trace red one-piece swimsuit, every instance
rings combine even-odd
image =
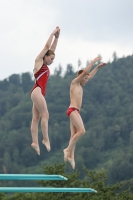
[[[32,94],[32,92],[36,87],[40,87],[41,88],[41,92],[43,96],[46,94],[46,88],[48,80],[50,73],[49,68],[45,65],[43,65],[38,72],[35,73],[34,76],[36,80],[36,82],[33,87],[31,91]]]

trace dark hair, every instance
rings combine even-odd
[[[78,76],[83,73],[84,70],[82,70],[84,69],[80,70],[77,72],[77,76]],[[89,75],[89,73],[85,74],[88,75]]]
[[[83,70],[79,70],[77,73],[78,77],[83,71]]]

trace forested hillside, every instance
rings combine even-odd
[[[75,158],[76,162],[76,168],[81,172],[79,176],[83,178],[82,168],[84,164],[88,169],[99,170],[102,168],[106,169],[108,173],[108,183],[114,183],[118,181],[129,180],[133,177],[133,87],[133,56],[127,56],[129,57],[118,58],[120,59],[114,58],[113,62],[109,62],[106,67],[101,69],[96,75],[84,88],[84,92],[83,105],[81,111],[81,115],[85,124],[86,133],[77,145]],[[39,157],[31,147],[31,137],[30,128],[32,103],[30,97],[30,91],[34,83],[31,75],[29,72],[21,74],[13,74],[6,79],[0,81],[0,173],[41,173],[42,166],[54,163],[54,162],[63,163],[63,149],[67,146],[70,135],[69,124],[69,120],[66,114],[67,107],[69,106],[69,88],[71,80],[76,76],[72,66],[68,63],[64,76],[61,75],[62,69],[60,66],[55,69],[54,75],[51,75],[48,84],[46,98],[50,115],[49,124],[49,132],[52,150],[48,153],[41,143],[42,137],[41,131],[39,125],[39,138],[41,151],[41,155]],[[68,163],[66,169],[68,172],[73,171]]]

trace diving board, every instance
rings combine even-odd
[[[67,192],[67,193],[69,192],[84,193],[97,193],[97,191],[93,189],[89,188],[62,188],[46,187],[0,187],[0,192],[64,192],[62,193]]]
[[[97,193],[97,191],[93,189],[89,188],[67,188],[43,187],[0,187],[0,192],[33,192],[66,192],[67,192],[86,193]],[[39,174],[0,174],[0,180],[33,180],[66,180],[64,181],[68,180],[67,178],[61,175],[57,175]]]
[[[0,180],[68,180],[67,178],[61,175],[52,175],[36,174],[0,174]]]

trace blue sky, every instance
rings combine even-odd
[[[1,28],[0,35],[0,56],[1,54],[0,65],[1,70],[0,77],[0,81],[15,73],[32,72],[35,58],[40,52],[44,46],[47,39],[56,26],[59,26],[61,30],[59,41],[56,52],[56,57],[54,62],[50,67],[52,74],[55,68],[60,64],[65,72],[67,64],[71,63],[76,71],[78,67],[78,60],[80,59],[82,63],[81,68],[85,67],[87,60],[90,60],[100,54],[102,57],[102,61],[106,62],[111,61],[113,52],[116,51],[118,57],[126,56],[133,54],[133,0],[114,0],[116,1],[108,0],[64,0],[11,0],[0,0],[0,24]]]

